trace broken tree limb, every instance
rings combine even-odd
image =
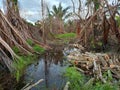
[[[19,34],[19,33],[12,25],[3,14],[1,10],[0,13],[0,14],[4,19],[11,29],[18,37],[21,41],[23,45],[24,48],[25,46],[27,50],[31,52],[34,52],[31,46],[27,44],[27,43]]]
[[[43,81],[45,80],[43,79],[38,80],[36,83],[35,83],[26,87],[20,90],[29,90],[37,85]]]
[[[0,35],[0,42],[10,53],[13,59],[14,57],[18,58],[18,57],[11,48],[1,37]]]
[[[69,90],[69,88],[70,82],[68,81],[65,86],[63,90]]]

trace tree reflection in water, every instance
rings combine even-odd
[[[50,65],[54,63],[56,65],[60,64],[60,66],[63,66],[63,56],[64,56],[62,51],[59,51],[55,52],[46,52],[44,55],[44,63],[45,77],[45,84],[47,89],[48,87],[48,82],[49,72],[49,68],[52,66]]]
[[[25,74],[24,81],[27,83],[29,83],[32,78],[33,83],[34,83],[41,79],[44,79],[44,81],[35,87],[31,89],[33,90],[47,90],[44,88],[47,88],[49,90],[53,90],[53,89],[57,90],[61,90],[61,89],[65,84],[65,78],[62,76],[65,71],[65,69],[67,66],[68,65],[64,64],[64,60],[65,61],[63,52],[59,50],[60,51],[55,51],[56,50],[52,51],[48,51],[41,56],[39,60],[40,61],[35,62],[34,64],[30,65],[26,71],[26,76]]]

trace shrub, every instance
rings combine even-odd
[[[34,45],[33,48],[36,52],[42,53],[46,50],[38,45]]]
[[[74,33],[66,33],[64,34],[60,34],[56,35],[56,38],[67,39],[71,39],[76,37],[76,34]]]

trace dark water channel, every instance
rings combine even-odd
[[[39,58],[39,60],[34,63],[27,68],[25,72],[26,72],[23,78],[23,82],[26,84],[31,82],[34,83],[41,79],[43,79],[45,80],[30,90],[62,90],[62,89],[64,86],[66,82],[64,77],[63,76],[64,71],[65,73],[65,69],[67,66],[65,62],[66,62],[65,55],[64,57],[63,51],[59,50],[57,51],[48,51]]]
[[[63,51],[63,47],[62,49],[56,50],[56,49],[54,50],[46,51],[44,54],[40,56],[38,60],[37,60],[32,64],[27,67],[24,74],[19,83],[16,82],[16,81],[11,74],[6,71],[0,69],[0,90],[21,90],[25,85],[29,83],[32,84],[36,83],[38,80],[43,79],[44,79],[44,81],[40,83],[31,89],[32,90],[63,90],[64,85],[65,87],[66,80],[63,74],[64,74],[66,69],[68,66],[68,65],[66,57],[67,54]]]

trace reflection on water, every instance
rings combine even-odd
[[[65,68],[68,66],[64,65],[63,61],[64,62],[65,61],[64,56],[62,51],[58,51],[54,52],[50,51],[48,52],[47,52],[42,56],[41,56],[39,61],[35,63],[30,66],[29,67],[26,71],[26,76],[25,74],[24,81],[25,79],[26,83],[30,83],[28,82],[33,81],[33,83],[37,82],[40,79],[44,79],[44,81],[32,89],[33,90],[45,90],[43,89],[47,90],[45,89],[48,88],[48,90],[61,90],[62,88],[65,84],[65,80],[63,76],[62,75],[65,70]]]

